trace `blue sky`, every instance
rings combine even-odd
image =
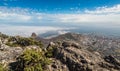
[[[94,25],[94,27],[105,28],[120,28],[120,19],[119,21],[120,15],[120,0],[0,0],[0,32],[1,32],[12,35],[16,35],[18,34],[23,35],[27,35],[33,32],[40,33],[40,34],[43,33],[50,31],[58,31],[69,32],[65,30],[67,29],[68,30],[70,29],[81,28],[81,26],[88,26],[92,28]],[[108,26],[109,24],[109,27],[105,27]],[[43,29],[44,28],[46,29]]]
[[[86,9],[92,9],[92,10],[96,8],[97,7],[107,6],[110,7],[112,6],[120,3],[120,0],[0,0],[0,6],[12,7],[16,7],[27,8],[39,11],[41,12],[54,13],[58,12],[63,13],[67,13],[74,12],[78,10],[84,11]]]

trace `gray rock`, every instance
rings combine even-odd
[[[71,71],[102,71],[100,70],[104,71],[108,71],[113,70],[118,71],[120,70],[119,67],[119,62],[117,61],[116,60],[114,57],[108,57],[109,60],[108,61],[104,60],[98,52],[91,52],[87,50],[83,49],[76,48],[76,46],[74,46],[71,45],[75,43],[76,42],[63,42],[62,46],[61,46],[57,48],[56,49],[54,52],[54,57],[59,60],[63,63],[66,64],[66,65],[69,69]],[[78,45],[77,45],[78,48],[80,46]],[[115,63],[111,63],[111,61],[113,62]]]

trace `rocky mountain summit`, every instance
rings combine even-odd
[[[67,34],[61,35],[60,36],[49,39],[42,39],[40,42],[39,37],[30,38],[26,38],[18,36],[9,36],[2,34],[0,34],[0,71],[42,71],[120,71],[120,67],[119,52],[115,52],[115,51],[119,51],[120,46],[119,45],[119,39],[108,38],[104,37],[88,35],[84,35],[68,33]]]
[[[69,33],[65,33],[67,34],[60,35],[57,37],[55,37],[48,40],[53,41],[61,41],[65,40],[69,41],[73,41],[85,47],[82,49],[84,49],[88,50],[92,52],[93,51],[97,51],[98,52],[103,56],[112,55],[116,57],[116,58],[120,60],[120,38],[118,37],[113,37],[101,36],[95,35],[91,34],[93,35],[89,34],[83,34]]]
[[[55,47],[55,49],[53,53],[54,55],[53,57],[60,61],[61,62],[66,66],[67,66],[68,70],[65,71],[119,71],[120,69],[120,61],[115,58],[114,57],[110,55],[108,56],[102,57],[101,54],[95,51],[93,52],[87,51],[89,50],[81,49],[84,47],[75,42],[70,41],[66,41],[64,42],[63,42],[60,44],[59,45],[57,44],[58,47]],[[55,65],[53,66],[57,68],[59,66]],[[48,71],[52,71],[54,70],[50,70]],[[57,45],[52,45],[55,46]],[[63,69],[62,71],[64,71]]]

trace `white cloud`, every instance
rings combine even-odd
[[[11,21],[14,22],[12,21],[19,22],[25,21],[26,22],[30,20],[31,18],[31,16],[19,14],[13,13],[0,13],[0,20],[6,21],[10,21],[9,22]]]
[[[100,25],[104,26],[107,25],[111,26],[115,25],[116,26],[120,26],[120,4],[118,5],[116,5],[112,7],[106,7],[108,6],[103,7],[99,7],[95,9],[97,10],[85,10],[84,13],[82,13],[76,14],[78,13],[72,14],[54,14],[44,13],[36,12],[35,10],[19,8],[19,7],[14,8],[0,7],[0,24],[8,24],[12,25],[10,24],[22,23],[22,24],[24,23],[29,25],[29,23],[31,23],[35,24],[35,23],[39,24],[50,23],[48,24],[56,23],[60,23],[60,25],[62,25],[66,23],[66,24],[73,23],[73,25],[75,24],[79,25],[80,24],[91,25],[95,25],[99,26]],[[16,29],[20,27],[17,26],[9,26],[5,28],[0,28],[1,33],[2,31],[6,32],[7,28],[10,30],[8,33],[10,32],[14,33],[15,32],[11,32],[14,30],[19,33],[21,32],[22,33],[26,31],[28,32],[26,33],[24,34],[26,35],[28,33],[31,34],[29,33],[34,32],[36,31],[40,33],[42,32],[43,31],[43,32],[51,30],[59,30],[57,28],[45,27],[47,28],[43,27],[44,28],[40,27],[21,27],[21,29]],[[0,27],[2,27],[1,25]],[[42,30],[43,28],[44,30]],[[41,32],[39,32],[40,30]],[[31,31],[32,30],[34,31]]]
[[[86,10],[85,9],[85,13],[79,14],[49,14],[36,12],[32,10],[28,9],[24,9],[16,7],[17,8],[10,8],[4,7],[0,7],[0,20],[4,21],[4,23],[14,23],[10,21],[12,21],[20,23],[22,22],[23,24],[24,22],[27,23],[25,22],[32,23],[30,22],[34,23],[38,23],[38,24],[46,22],[53,23],[53,22],[68,23],[85,23],[83,22],[87,23],[85,22],[90,23],[88,22],[92,23],[96,23],[99,22],[104,23],[108,23],[106,22],[110,23],[110,22],[118,24],[119,22],[120,24],[120,19],[119,21],[120,15],[120,5],[116,5],[112,7],[99,7],[95,10],[94,11]]]
[[[108,25],[109,24],[110,25],[115,24],[119,25],[118,24],[120,25],[120,19],[119,21],[120,15],[120,4],[114,6],[112,7],[103,6],[105,7],[99,7],[94,10],[85,10],[84,13],[80,14],[81,13],[77,14],[63,14],[57,15],[60,22],[71,23],[80,23],[78,24],[85,23],[95,23],[97,26],[97,23],[101,23],[102,25],[107,24]]]
[[[39,14],[35,12],[34,11],[34,10],[29,9],[25,9],[17,7],[13,8],[1,7],[0,8],[0,20],[5,24],[10,23],[8,24],[21,23],[35,23],[39,22],[42,18],[40,12]]]
[[[84,11],[87,13],[94,14],[102,14],[107,13],[105,14],[114,13],[119,13],[120,15],[120,4],[116,5],[112,7],[109,7],[105,6],[96,8],[96,10],[92,11],[88,10]]]
[[[112,22],[110,23],[114,22],[116,24],[120,23],[119,17],[120,19],[120,14],[105,14],[101,15],[93,14],[72,14],[68,15],[60,16],[59,18],[62,22],[66,22],[79,23],[102,23],[100,24],[105,23],[107,23],[105,24]]]

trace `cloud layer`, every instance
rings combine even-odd
[[[50,31],[51,33],[51,31],[56,32],[60,33],[58,34],[63,34],[64,33],[68,31],[67,30],[71,29],[75,29],[71,27],[72,28],[63,28],[65,27],[62,28],[58,27],[44,26],[17,26],[5,25],[1,25],[0,28],[1,26],[0,31],[3,31],[1,32],[9,35],[17,35],[26,36],[30,36],[32,32],[33,33],[34,32],[38,34],[43,34]],[[64,32],[62,33],[60,32]],[[2,27],[3,27],[3,28],[2,29]]]
[[[49,23],[49,25],[54,24],[52,23],[56,23],[56,26],[59,25],[69,24],[72,23],[72,25],[82,25],[80,24],[87,25],[104,26],[109,25],[109,27],[115,26],[118,27],[120,26],[120,5],[116,5],[112,7],[103,6],[105,7],[99,7],[94,10],[86,10],[82,12],[84,13],[77,13],[67,14],[61,13],[57,14],[43,13],[30,9],[25,9],[17,7],[15,8],[2,7],[1,5],[0,10],[0,25],[8,25],[6,26],[0,26],[0,31],[3,32],[8,33],[12,32],[12,34],[15,33],[13,34],[23,33],[23,35],[28,35],[26,34],[28,33],[30,34],[32,32],[37,32],[42,33],[42,31],[45,32],[50,30],[53,31],[62,30],[65,28],[60,28],[59,26],[59,28],[48,26],[50,27],[33,27],[36,26],[39,24],[44,25],[45,23]],[[18,28],[20,27],[16,25],[20,25],[22,27]],[[30,25],[35,25],[32,27],[28,25]],[[24,34],[25,31],[28,32]],[[23,25],[27,25],[26,27]]]
[[[120,5],[116,5],[112,7],[99,7],[94,10],[90,11],[92,10],[86,10],[81,14],[82,13],[76,14],[77,13],[73,14],[52,14],[44,13],[36,12],[32,10],[29,9],[15,8],[0,7],[0,20],[5,23],[14,23],[12,22],[18,23],[16,22],[21,23],[19,22],[24,23],[36,23],[51,22],[51,23],[54,22],[63,22],[67,23],[66,22],[74,23],[89,22],[93,22],[91,23],[96,22],[94,23],[99,22],[106,22],[104,23],[109,22],[120,23],[120,19],[119,21],[120,15]]]

